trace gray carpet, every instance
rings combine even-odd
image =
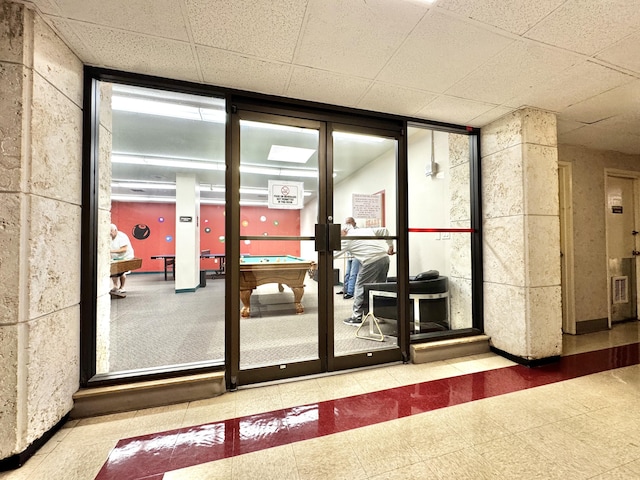
[[[225,284],[223,278],[207,279],[207,286],[194,292],[175,294],[173,280],[165,281],[162,274],[141,274],[127,276],[127,298],[111,300],[110,359],[110,372],[114,372],[224,360],[224,318]],[[302,314],[295,314],[292,292],[286,287],[281,294],[274,283],[257,287],[251,297],[251,317],[240,319],[241,369],[261,366],[287,363],[318,358],[317,335],[317,283],[308,278],[302,303],[306,311]],[[386,337],[383,343],[355,337],[356,328],[342,324],[342,320],[350,315],[352,302],[335,294],[334,319],[336,356],[389,347],[396,344],[396,337]]]

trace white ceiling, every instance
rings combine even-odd
[[[433,3],[415,0],[35,0],[33,4],[85,64],[344,106],[480,127],[520,107],[529,106],[558,113],[559,142],[640,155],[640,0],[437,0]]]

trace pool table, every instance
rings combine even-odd
[[[258,256],[251,256],[245,255],[240,258],[240,297],[243,305],[241,309],[241,317],[246,318],[250,317],[250,300],[252,292],[257,286],[270,283],[277,283],[280,293],[284,290],[283,284],[289,286],[294,294],[296,313],[304,313],[304,308],[301,302],[304,292],[304,282],[306,273],[315,268],[316,263],[290,255]]]

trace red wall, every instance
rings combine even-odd
[[[175,254],[175,204],[113,202],[111,216],[113,223],[130,238],[136,257],[143,259],[142,266],[137,272],[163,272],[164,265],[162,260],[150,260],[151,256],[165,254]],[[244,236],[300,236],[300,218],[298,210],[275,210],[264,207],[241,207],[240,234]],[[201,205],[200,230],[201,250],[209,249],[211,253],[225,253],[225,213],[224,206],[212,205]],[[291,255],[298,256],[300,252],[299,241],[259,241],[253,240],[248,244],[242,243],[240,248],[241,254],[260,255]],[[216,269],[217,265],[213,259],[204,259],[201,264],[201,269]],[[138,232],[144,233],[148,227],[148,233],[145,239],[137,239],[134,235],[137,226]]]

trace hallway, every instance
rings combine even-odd
[[[640,368],[639,364],[640,330],[638,322],[618,324],[611,331],[564,337],[564,357],[560,363],[534,369],[522,367],[492,353],[420,365],[397,365],[239,390],[207,400],[68,422],[47,444],[18,471],[0,473],[0,480],[33,479],[236,479],[247,478],[274,479],[417,479],[552,478],[589,479],[638,478],[640,474]]]

